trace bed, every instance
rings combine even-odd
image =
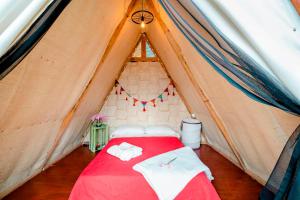
[[[179,148],[183,146],[179,139],[175,137],[125,137],[111,139],[107,145],[83,171],[76,182],[69,197],[70,200],[88,200],[101,199],[114,200],[118,199],[131,200],[139,199],[148,200],[154,200],[158,198],[152,188],[148,184],[142,175],[132,169],[135,164],[153,156]],[[190,200],[194,199],[209,200],[213,200],[220,199],[213,186],[204,173],[200,173],[192,179],[178,195],[175,200]],[[127,162],[121,161],[117,158],[110,155],[105,151],[111,146],[121,144],[119,143],[126,142],[143,148],[143,154]]]

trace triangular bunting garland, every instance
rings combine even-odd
[[[123,88],[117,80],[115,82],[115,94],[118,95],[122,95],[123,93],[123,91],[126,95],[125,100],[128,101],[130,97],[131,98],[133,99],[133,106],[136,106],[138,102],[141,102],[141,104],[143,107],[143,112],[146,112],[146,107],[148,103],[152,103],[150,104],[154,107],[156,107],[156,100],[158,99],[162,102],[164,102],[164,93],[167,93],[167,95],[170,95],[170,91],[173,91],[172,92],[172,96],[175,96],[175,86],[173,82],[172,81],[168,84],[167,88],[164,89],[162,93],[157,96],[157,98],[152,99],[148,101],[146,100],[140,100],[134,97]],[[170,90],[171,88],[168,87],[172,87],[172,89],[173,90]]]

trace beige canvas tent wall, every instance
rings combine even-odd
[[[299,123],[299,117],[292,116],[272,107],[265,106],[250,99],[240,92],[214,71],[209,65],[198,53],[175,26],[158,3],[155,3],[156,9],[162,20],[158,20],[150,26],[156,26],[149,28],[149,38],[153,40],[154,45],[165,62],[168,70],[176,82],[177,77],[181,77],[184,72],[189,75],[191,82],[188,88],[195,88],[194,94],[200,94],[198,87],[205,93],[208,101],[210,101],[225,127],[234,145],[237,149],[245,165],[244,169],[250,174],[262,183],[266,180],[274,165],[277,158],[290,134]],[[222,138],[221,134],[216,134],[217,131],[213,130],[215,120],[211,123],[207,123],[205,130],[208,141],[213,147],[222,152],[232,160],[235,160],[235,156],[228,150],[226,142]],[[179,88],[201,120],[211,116],[201,110],[198,114],[195,110],[201,107],[200,103],[203,98],[199,97],[193,97],[186,92],[186,86],[181,89]],[[162,40],[165,40],[164,45],[160,45]],[[261,152],[269,152],[267,156]],[[177,65],[180,69],[173,69]],[[194,99],[197,105],[192,104]],[[173,52],[166,49],[173,49]],[[180,86],[183,81],[177,84]],[[181,69],[187,67],[185,71]],[[177,64],[174,63],[177,58]],[[201,106],[205,108],[208,106]]]
[[[129,17],[133,10],[140,6],[136,1],[122,0],[105,1],[99,0],[92,1],[80,0],[74,0],[67,7],[39,43],[19,65],[0,82],[0,197],[5,195],[79,146],[85,133],[90,115],[100,110],[123,66],[138,40],[141,31],[139,26],[132,23]],[[151,9],[155,15],[155,19],[145,30],[148,36],[181,94],[186,105],[203,123],[204,127],[203,132],[208,144],[239,166],[260,182],[264,182],[271,171],[286,140],[300,122],[299,118],[272,107],[260,104],[250,99],[228,83],[213,70],[194,49],[175,26],[164,11],[156,1],[147,0],[146,5],[147,9]]]

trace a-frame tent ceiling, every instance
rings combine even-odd
[[[135,47],[141,31],[139,26],[130,21],[130,14],[135,10],[140,8],[139,1],[118,1],[72,1],[38,44],[20,64],[0,82],[1,97],[0,108],[1,121],[0,146],[0,197],[63,157],[80,145],[88,123],[89,117],[100,109],[107,95],[111,89],[123,66],[128,60]],[[155,14],[155,19],[145,30],[152,45],[175,83],[191,112],[195,113],[204,125],[204,134],[209,144],[258,180],[264,182],[267,178],[287,138],[299,122],[299,118],[287,114],[277,109],[262,105],[249,99],[219,76],[193,48],[171,21],[157,1],[147,0],[145,6]]]

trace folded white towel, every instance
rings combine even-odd
[[[149,184],[153,189],[156,193],[160,200],[173,200],[182,190],[186,186],[190,180],[198,174],[204,171],[208,178],[208,179],[212,180],[213,178],[210,171],[208,167],[201,162],[198,157],[193,150],[189,147],[183,147],[178,149],[161,154],[145,160],[133,166],[133,169],[141,173]]]
[[[119,158],[120,160],[124,161],[128,161],[133,158],[138,156],[142,155],[142,148],[128,143],[126,142],[124,142],[119,145],[114,145],[107,149],[107,153],[109,153],[109,154]]]

